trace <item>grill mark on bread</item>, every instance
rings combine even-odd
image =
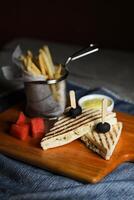
[[[114,138],[115,140],[114,135],[114,131],[111,132],[111,130],[109,134],[113,145],[114,143]]]
[[[51,131],[55,129],[56,129],[56,125],[58,128],[58,126],[62,126],[62,123],[65,123],[66,124],[70,122],[71,120],[71,122],[76,121],[77,118],[77,120],[83,116],[83,117],[86,116],[90,115],[91,114],[95,114],[96,113],[101,114],[99,110],[94,110],[96,111],[92,110],[88,110],[84,112],[80,115],[75,118],[71,118],[71,117],[64,116],[64,118],[60,120],[60,119],[56,122],[54,127],[50,129]]]
[[[110,145],[109,138],[110,140],[109,133],[108,131],[105,135],[104,133],[107,144],[107,145],[110,150]]]
[[[50,132],[47,134],[46,135],[42,140],[46,140],[52,137],[53,137],[64,134],[75,129],[87,124],[88,123],[94,122],[94,120],[100,119],[100,117],[96,117],[95,119],[94,117],[91,119],[92,118],[88,119],[88,122],[83,121],[83,123],[81,122],[83,124],[80,124],[76,123],[73,127],[71,126],[67,129],[63,129],[62,132],[58,132],[60,131],[57,132],[58,131],[55,132]]]
[[[108,146],[109,150],[110,149],[112,145],[110,144],[112,144],[110,134],[110,132],[108,132],[107,136],[106,134],[106,139]]]
[[[44,141],[48,139],[59,135],[59,136],[75,129],[80,127],[81,126],[88,124],[86,123],[91,123],[95,121],[96,120],[100,119],[100,118],[99,114],[98,116],[90,118],[86,120],[85,120],[78,124],[79,123],[74,124],[73,128],[71,124],[70,128],[69,126],[68,129],[62,129],[62,131],[61,132],[57,131],[55,132],[51,132],[51,131],[46,134],[46,136],[41,140]],[[106,118],[107,120],[113,118],[114,118],[115,114],[114,113],[110,113]],[[64,127],[64,124],[63,125]]]
[[[70,119],[70,116],[67,116],[67,112],[66,111],[64,115],[59,117],[57,122],[55,123],[57,124],[64,121],[64,120],[67,121],[65,120]],[[89,112],[93,112],[97,110],[89,109],[88,110],[82,111],[82,114]],[[99,111],[98,109],[97,111]],[[70,108],[71,110],[71,107]],[[68,109],[68,111],[69,111],[69,110]]]
[[[92,115],[88,116],[90,115],[84,117],[78,118],[80,119],[73,121],[75,120],[71,121],[67,122],[69,123],[62,124],[62,125],[57,127],[56,125],[54,130],[51,129],[50,131],[52,135],[53,134],[60,131],[70,128],[72,126],[74,126],[78,124],[78,122],[80,126],[81,122],[82,124],[84,120],[85,123],[89,122],[90,119],[96,118],[100,118],[102,116],[99,114],[95,114],[97,115]]]
[[[80,122],[82,123],[75,123],[72,127],[72,123],[67,129],[62,129],[59,133],[59,130],[54,131],[56,132],[51,132],[51,131],[47,133],[44,139],[48,140],[46,139],[49,137],[54,137],[55,136],[64,134],[70,131],[75,130],[75,129],[87,124],[88,123],[92,123],[92,122],[96,123],[93,121],[100,119],[100,118],[99,114],[98,116],[95,116],[86,120],[82,121]],[[112,115],[109,115],[108,117],[107,115],[107,120],[111,120],[109,119],[114,118]],[[89,124],[88,126],[90,126]]]
[[[98,145],[98,148],[101,148],[104,152],[104,149],[109,150],[107,149],[111,149],[115,142],[117,137],[115,136],[115,132],[116,130],[117,135],[119,134],[117,132],[120,130],[117,130],[117,127],[119,127],[119,125],[115,125],[117,126],[112,126],[112,128],[109,132],[105,133],[106,134],[100,133],[98,134],[97,132],[93,131],[90,132],[90,134],[86,134],[86,137],[94,143]],[[112,130],[116,127],[116,129],[115,131]],[[113,138],[114,136],[114,140]]]
[[[115,134],[116,138],[117,138],[118,135],[117,130],[118,128],[119,130],[118,124],[117,127],[113,127],[113,130]]]
[[[103,135],[104,138],[105,136],[105,142],[106,140],[109,144],[108,149],[107,147],[105,152],[104,146],[100,146],[100,140],[98,143],[97,140],[92,140],[93,139],[91,136],[91,140],[89,137],[87,137],[87,134],[81,137],[81,139],[86,145],[86,146],[99,154],[107,160],[109,160],[114,150],[116,145],[119,140],[120,134],[121,134],[122,124],[121,122],[117,122],[117,124],[113,125],[112,126],[110,131],[105,134],[107,135],[103,134]],[[96,149],[93,149],[92,146],[96,147]],[[100,137],[101,134],[95,133],[98,134]]]
[[[93,141],[96,143],[93,145],[98,144],[100,147],[103,146],[101,147],[106,148],[102,141],[102,139],[101,135],[97,133],[95,132],[96,131],[92,132],[92,137],[93,135],[92,140]]]
[[[78,124],[79,122],[79,125],[84,122],[85,123],[86,123],[95,118],[99,118],[102,117],[98,114],[92,116],[91,115],[89,116],[87,116],[83,119],[84,118],[78,118],[80,119],[76,121],[72,121],[72,123],[70,123],[70,120],[66,126],[66,124],[62,124],[62,126],[58,128],[56,128],[56,129],[52,131],[50,130],[51,133],[55,133],[61,131],[61,130],[65,130],[66,128],[66,130],[71,127],[72,127],[72,124],[74,126]]]
[[[77,122],[82,119],[86,119],[88,117],[99,114],[101,113],[97,111],[95,112],[87,113],[83,113],[74,119],[75,118],[70,118],[69,116],[68,120],[62,121],[62,124],[61,121],[58,121],[59,123],[56,122],[54,127],[50,129],[50,131],[54,131],[54,130],[59,128],[62,127],[63,127],[63,122],[64,124],[64,125],[72,123],[77,121]]]
[[[100,114],[96,113],[96,115],[92,113],[90,114],[83,117],[81,114],[81,117],[77,118],[72,120],[73,119],[68,120],[68,122],[64,124],[62,124],[59,126],[58,127],[55,123],[54,127],[55,125],[55,129],[50,129],[50,133],[49,131],[46,135],[47,136],[51,134],[54,134],[60,131],[62,131],[71,127],[72,126],[77,125],[79,123],[80,126],[83,121],[86,123],[88,123],[91,119],[96,118],[100,118],[101,116]],[[112,117],[114,118],[115,117],[115,113],[109,113],[110,114],[105,117],[109,118]]]
[[[67,117],[66,113],[68,113],[70,111],[68,110],[72,108],[70,107],[68,107],[67,109],[66,107],[65,114],[59,117],[58,120],[59,121],[63,120],[65,118],[71,118],[69,116]],[[99,111],[100,113],[100,110],[96,109],[86,109],[82,111],[83,114],[89,112],[94,112]]]
[[[105,149],[109,148],[108,147],[108,143],[107,140],[106,135],[102,133],[103,134],[100,134],[102,144]]]
[[[91,136],[92,140],[96,141],[96,138],[94,134],[94,130],[93,133],[91,130]]]
[[[94,130],[93,135],[93,137],[98,144],[100,140],[99,139],[98,135]]]

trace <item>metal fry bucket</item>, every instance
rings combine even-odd
[[[66,104],[66,80],[68,75],[68,71],[66,68],[62,68],[62,76],[58,79],[49,80],[45,81],[39,81],[25,82],[25,90],[27,102],[26,107],[26,113],[31,117],[39,116],[42,117],[52,118],[60,116],[64,112]]]

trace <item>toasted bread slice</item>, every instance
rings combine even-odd
[[[80,115],[75,118],[68,117],[65,115],[64,115],[61,117],[59,119],[54,125],[52,129],[50,129],[50,133],[49,131],[42,140],[41,142],[41,146],[44,150],[50,148],[52,148],[64,145],[69,143],[83,136],[83,135],[88,133],[92,126],[101,121],[101,112],[98,110],[90,110],[92,109],[84,111],[81,115]],[[112,113],[108,113],[106,117],[106,121],[110,123],[111,125],[117,123],[116,114],[117,113],[110,112]]]
[[[122,124],[121,122],[117,122],[117,123],[112,125],[110,131],[104,134],[102,133],[97,133],[93,128],[86,134],[81,137],[81,139],[89,149],[90,149],[102,156],[104,159],[109,160],[115,148],[117,143],[118,143],[121,133],[122,129]]]

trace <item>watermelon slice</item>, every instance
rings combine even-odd
[[[38,118],[32,118],[30,121],[31,127],[31,131],[32,137],[37,138],[42,138],[44,136],[45,130],[45,122],[43,118],[36,117]]]
[[[22,124],[20,125],[16,124],[12,124],[11,126],[10,133],[11,135],[19,139],[24,141],[25,140],[26,140],[29,134],[29,130],[30,126],[29,124]]]
[[[25,124],[27,121],[27,119],[23,112],[20,112],[19,116],[16,122],[17,125]]]

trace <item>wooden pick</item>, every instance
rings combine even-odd
[[[70,100],[71,107],[75,109],[76,107],[76,99],[75,92],[76,91],[72,90],[69,92]]]
[[[102,123],[106,122],[105,121],[105,119],[107,111],[107,99],[103,99],[102,102]]]

